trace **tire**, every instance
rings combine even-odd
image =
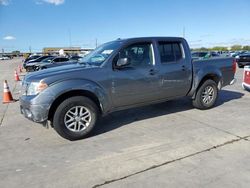
[[[194,100],[192,102],[194,107],[199,109],[204,110],[209,109],[213,107],[217,99],[218,94],[218,90],[216,82],[212,80],[206,80],[198,89]]]
[[[28,72],[32,72],[33,69],[31,67],[27,67],[26,70]]]
[[[35,66],[34,69],[34,71],[39,71],[40,70],[39,66]]]
[[[46,67],[42,67],[38,66],[36,67],[36,71],[38,71],[46,69]]]
[[[33,71],[37,71],[37,66],[33,66]]]
[[[71,140],[77,140],[85,138],[92,131],[95,126],[99,116],[99,110],[97,106],[93,101],[86,97],[80,96],[76,96],[67,99],[62,102],[58,107],[55,112],[53,119],[53,124],[54,128],[59,135],[66,139]],[[84,113],[88,113],[85,116]]]

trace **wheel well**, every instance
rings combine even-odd
[[[83,90],[72,90],[74,91],[70,91],[63,94],[58,97],[57,98],[52,104],[49,110],[48,119],[49,120],[52,122],[53,122],[53,117],[56,110],[59,105],[65,100],[71,97],[76,96],[83,96],[87,97],[93,101],[96,104],[99,109],[100,113],[102,112],[102,111],[99,99],[96,96],[96,95],[89,91]]]
[[[217,85],[219,84],[220,80],[219,76],[218,76],[214,74],[209,74],[205,76],[200,82],[198,88],[207,80],[210,80],[208,79],[215,81]]]

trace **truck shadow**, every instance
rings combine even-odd
[[[102,118],[97,125],[95,129],[89,137],[97,136],[97,135],[101,134],[114,130],[131,123],[138,121],[152,118],[156,117],[170,114],[178,112],[181,112],[194,109],[194,108],[190,99],[188,98],[181,98],[181,99],[169,101],[163,103],[146,106],[132,109],[115,112],[107,116]],[[219,97],[216,103],[215,108],[225,103],[242,98],[244,94],[239,92],[226,90],[221,90],[219,94]]]

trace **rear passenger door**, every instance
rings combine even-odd
[[[192,79],[192,75],[191,62],[187,62],[187,60],[185,60],[185,54],[183,46],[181,42],[171,42],[159,41],[158,44],[158,51],[160,62],[160,70],[159,74],[161,82],[160,81],[161,98],[169,98],[181,96],[185,96],[188,92],[190,90]]]

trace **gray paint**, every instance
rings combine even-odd
[[[196,90],[201,80],[207,75],[211,74],[217,76],[223,86],[228,85],[234,78],[232,67],[233,58],[222,58],[192,62],[191,55],[187,42],[183,38],[169,37],[149,37],[147,38],[137,38],[121,40],[120,45],[100,67],[82,64],[78,64],[62,66],[29,74],[25,78],[24,83],[29,83],[33,81],[38,81],[42,80],[48,84],[48,88],[36,96],[21,96],[20,101],[22,109],[30,109],[33,115],[31,119],[37,122],[43,122],[47,120],[49,110],[54,101],[64,93],[75,90],[81,90],[93,93],[99,100],[103,115],[115,111],[164,101],[186,96],[194,96]],[[151,66],[138,69],[124,69],[120,70],[114,69],[112,64],[113,59],[120,49],[137,42],[151,42],[153,46],[155,58],[155,64]],[[182,43],[185,58],[176,63],[165,64],[161,64],[157,45],[159,41],[178,41]]]

